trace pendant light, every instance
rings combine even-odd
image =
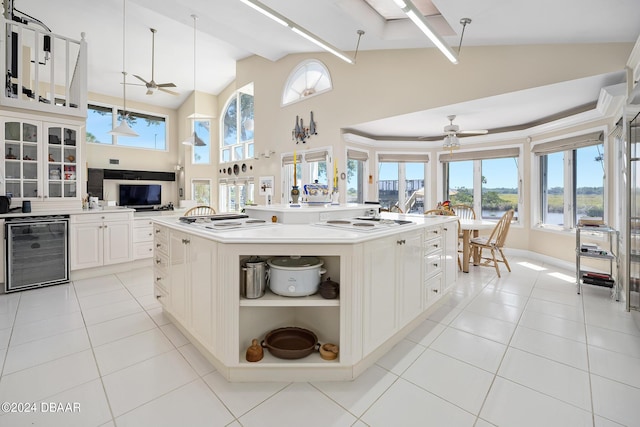
[[[109,132],[108,133],[115,136],[134,137],[140,136],[128,125],[128,114],[126,108],[126,74],[125,59],[126,37],[126,0],[123,0],[123,72],[122,70],[123,78],[123,106],[122,117],[119,125]]]
[[[202,139],[198,137],[196,130],[196,110],[197,106],[196,101],[196,59],[197,55],[196,50],[196,22],[198,18],[194,13],[191,17],[192,17],[194,22],[193,26],[194,28],[194,50],[193,54],[194,68],[194,85],[193,98],[194,102],[193,119],[193,134],[186,140],[182,143],[186,145],[199,146],[206,146],[206,143]]]

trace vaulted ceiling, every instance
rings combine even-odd
[[[155,82],[176,82],[178,97],[159,92],[147,97],[145,87],[132,87],[127,94],[129,99],[174,108],[182,104],[193,89],[193,14],[198,15],[197,57],[198,71],[197,87],[199,91],[217,94],[235,79],[235,62],[253,54],[275,61],[291,53],[318,51],[316,46],[236,0],[127,0],[126,33],[126,72],[151,77],[151,28],[157,28]],[[535,2],[504,0],[414,0],[421,10],[432,15],[429,19],[448,43],[457,48],[461,30],[460,19],[467,17],[473,20],[464,33],[464,46],[618,42],[634,42],[640,33],[638,0],[539,0]],[[402,16],[393,0],[261,0],[265,4],[343,51],[354,51],[359,28],[366,32],[360,43],[360,50],[420,48],[433,46],[413,24]],[[44,22],[55,33],[78,39],[83,31],[89,44],[89,91],[119,97],[121,92],[123,17],[123,0],[88,1],[84,0],[14,0],[15,8]],[[567,107],[582,105],[594,101],[593,88],[600,84],[615,81],[617,76],[601,76],[581,82],[590,90],[588,97],[579,88],[581,81],[562,89]],[[364,124],[361,130],[376,133],[376,123]],[[485,117],[483,124],[465,123],[465,127],[488,127]],[[444,109],[436,113],[446,116]]]

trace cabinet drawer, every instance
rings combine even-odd
[[[425,263],[425,278],[437,272],[441,271],[442,253],[441,249],[428,254],[424,257]]]
[[[134,259],[140,259],[149,258],[153,256],[153,242],[138,242],[133,244],[134,252]]]
[[[424,245],[425,253],[427,254],[436,251],[442,250],[443,242],[442,236],[437,236],[439,237],[432,238],[425,240]]]
[[[132,212],[108,213],[101,212],[99,213],[91,213],[75,215],[71,215],[71,223],[88,223],[92,222],[113,221],[127,221],[132,219]]]
[[[133,233],[133,243],[144,242],[153,242],[153,228],[149,226],[145,227],[140,227],[134,228]]]
[[[425,301],[429,302],[435,300],[441,295],[442,291],[442,273],[438,273],[438,274],[427,280],[425,284]]]
[[[168,228],[156,225],[154,226],[153,227],[153,234],[155,239],[157,240],[161,240],[168,241],[168,235],[169,233]]]
[[[439,227],[428,228],[425,232],[425,240],[429,240],[435,237],[443,235],[442,234],[442,228],[438,226]]]
[[[163,307],[167,305],[168,301],[168,293],[161,287],[157,283],[154,287],[154,295],[156,299]]]
[[[156,253],[154,257],[154,261],[153,264],[156,270],[158,270],[157,276],[158,275],[164,275],[167,270],[169,266],[168,256],[166,254],[162,253]]]
[[[134,220],[134,228],[152,227],[153,225],[153,221],[149,219],[143,218],[139,218]]]
[[[153,272],[154,276],[154,285],[156,288],[160,288],[166,294],[168,294],[168,289],[167,276],[166,272],[161,269],[155,268]]]

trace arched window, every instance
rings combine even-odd
[[[220,127],[221,131],[220,146],[220,163],[242,160],[254,157],[254,132],[253,128],[254,108],[253,82],[235,92],[233,96],[229,99],[223,111]]]
[[[282,105],[286,105],[313,96],[326,92],[332,89],[332,84],[330,75],[328,69],[318,60],[313,59],[304,61],[297,66],[290,75],[284,89],[282,99]]]

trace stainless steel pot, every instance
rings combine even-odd
[[[258,257],[252,257],[245,261],[242,266],[241,283],[241,295],[246,298],[251,299],[261,298],[264,295],[268,278],[268,270],[266,262]]]

